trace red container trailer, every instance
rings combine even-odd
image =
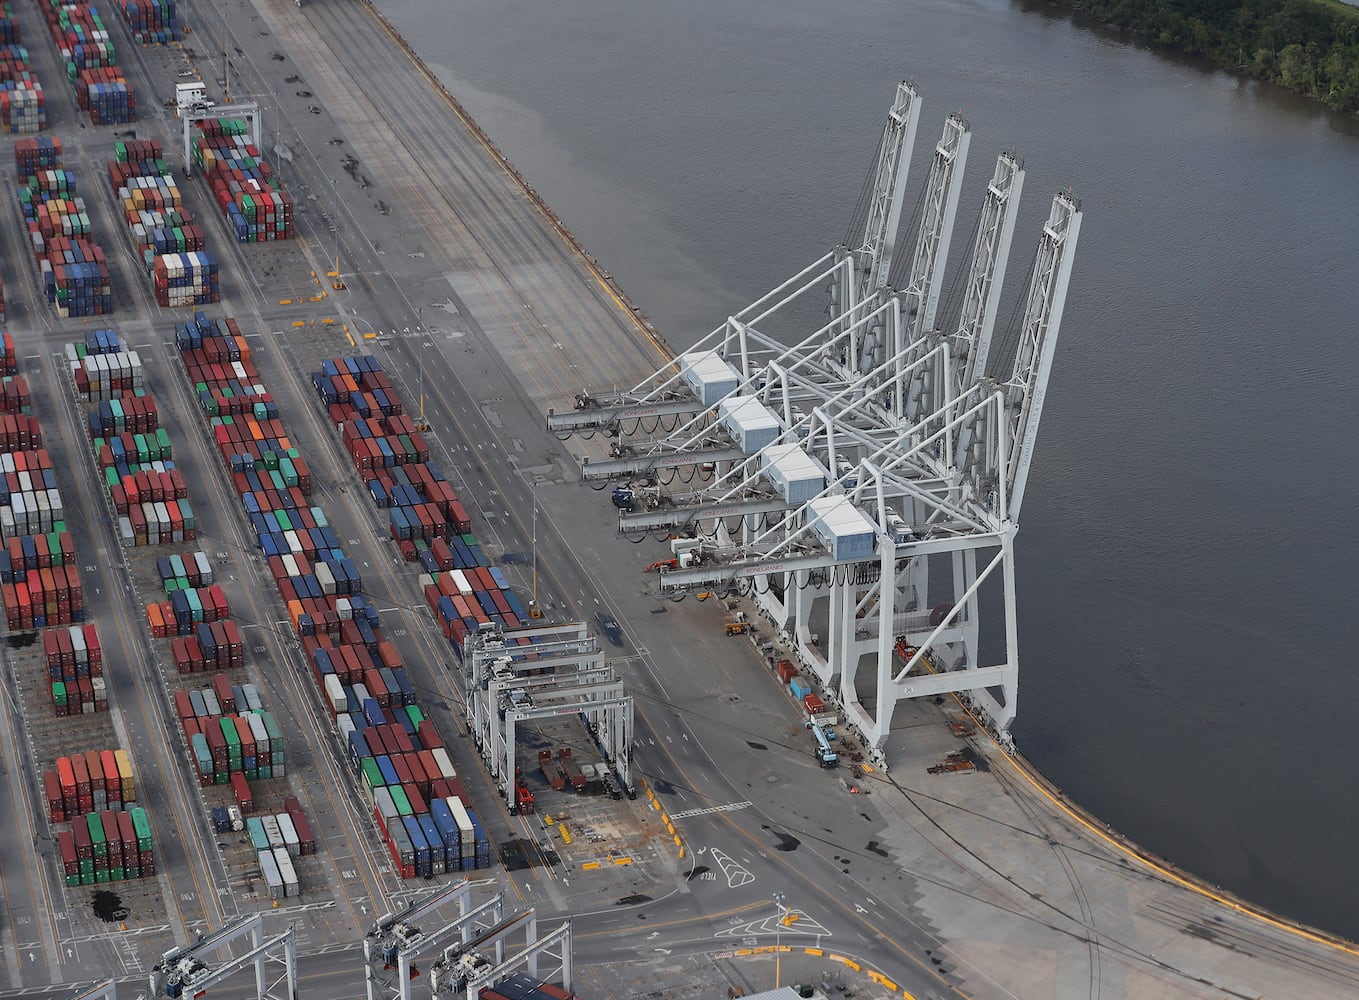
[[[243,813],[254,812],[253,794],[243,774],[239,772],[232,772],[230,782],[237,805]]]

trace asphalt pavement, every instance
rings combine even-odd
[[[1269,920],[1131,849],[975,733],[964,742],[985,768],[962,776],[929,775],[928,766],[962,745],[950,729],[957,705],[924,703],[899,711],[889,774],[817,767],[794,705],[750,640],[724,636],[717,602],[656,603],[645,567],[661,549],[620,540],[607,496],[575,483],[579,457],[603,454],[602,440],[559,442],[542,430],[547,408],[568,406],[580,388],[636,385],[667,360],[661,342],[625,300],[362,3],[275,4],[232,0],[200,10],[185,51],[138,49],[118,35],[146,111],[138,133],[170,139],[175,123],[156,103],[181,66],[199,68],[216,98],[255,96],[265,108],[265,150],[298,200],[300,237],[293,247],[231,244],[199,180],[184,185],[224,265],[222,313],[240,318],[287,424],[312,461],[316,491],[375,597],[498,843],[553,837],[540,820],[499,810],[465,735],[452,657],[425,612],[411,566],[399,561],[305,378],[325,357],[367,348],[380,357],[412,410],[423,400],[437,462],[469,505],[478,535],[525,595],[536,548],[538,599],[552,617],[618,622],[608,653],[638,700],[634,766],[641,797],[617,811],[649,838],[635,865],[581,867],[582,849],[500,875],[508,906],[537,906],[542,927],[571,916],[579,987],[587,997],[706,996],[771,985],[774,979],[843,982],[869,996],[1328,996],[1359,992],[1359,965],[1352,947]],[[322,888],[302,907],[270,911],[270,926],[298,926],[302,998],[362,995],[356,940],[374,913],[425,889],[396,880],[336,750],[326,715],[278,609],[166,342],[173,317],[153,307],[93,166],[103,133],[79,145],[101,242],[110,250],[123,309],[113,320],[131,343],[146,344],[157,393],[185,419],[173,432],[212,541],[232,560],[232,605],[254,629],[250,652],[288,729],[294,787],[325,831]],[[107,525],[90,522],[78,544],[96,563],[85,584],[114,656],[129,667],[114,687],[119,717],[157,807],[165,922],[78,936],[68,928],[70,902],[24,847],[42,826],[28,786],[7,765],[23,752],[21,718],[0,711],[10,810],[0,821],[0,869],[7,906],[3,949],[11,991],[87,981],[100,967],[130,976],[152,963],[162,944],[260,905],[222,862],[166,713],[162,678]],[[9,281],[21,335],[53,400],[61,392],[52,357],[73,326],[53,323],[26,273]],[[81,132],[46,39],[32,32],[55,126]],[[90,511],[102,504],[88,467],[71,467],[61,486]],[[53,403],[51,415],[73,456],[80,436],[70,405]],[[12,260],[24,253],[10,230],[3,237]],[[344,289],[329,287],[336,260]],[[247,995],[234,984],[212,995]]]

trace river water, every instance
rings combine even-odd
[[[1052,192],[1069,185],[1084,202],[1085,222],[1019,540],[1021,679],[1016,739],[1022,750],[1074,798],[1128,836],[1197,874],[1295,918],[1359,939],[1354,834],[1359,824],[1351,724],[1359,700],[1358,457],[1349,429],[1355,420],[1359,126],[1286,94],[1134,46],[1048,11],[982,0],[378,0],[391,18],[563,219],[679,349],[843,238],[898,79],[913,77],[925,101],[907,207],[912,207],[945,113],[961,110],[974,132],[954,251],[961,256],[997,152],[1017,147],[1029,167],[1006,297],[1018,296]]]

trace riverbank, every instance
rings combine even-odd
[[[1129,40],[1188,56],[1207,59],[1220,68],[1238,72],[1311,98],[1333,111],[1359,112],[1359,9],[1336,0],[1297,0],[1286,5],[1265,0],[1246,0],[1238,5],[1201,4],[1186,0],[1164,4],[1145,4],[1119,0],[1050,0],[1042,4],[1024,6],[1030,9],[1060,9],[1119,32]]]

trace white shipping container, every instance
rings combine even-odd
[[[450,575],[457,589],[460,596],[467,596],[472,594],[474,589],[471,585],[463,571],[457,569],[450,571]]]
[[[443,778],[450,779],[456,778],[456,772],[446,749],[439,747],[435,747],[430,753],[439,767]]]
[[[351,686],[356,699],[361,709],[366,701],[372,698],[366,686],[362,683],[357,683]]]
[[[269,898],[276,900],[285,898],[285,887],[277,861],[272,851],[265,850],[257,853],[258,860],[263,877],[268,889]]]
[[[290,815],[286,813],[276,814],[275,818],[282,834],[285,848],[290,857],[298,857],[300,853],[300,840],[294,823]]]
[[[296,559],[293,555],[287,554],[281,556],[286,575],[290,577],[295,576],[302,575]]]
[[[281,848],[274,851],[274,856],[279,869],[281,878],[284,884],[285,898],[295,898],[300,895],[300,887],[296,870],[286,850]]]
[[[324,688],[332,710],[337,714],[345,713],[347,702],[342,684],[338,676],[334,674],[326,674],[324,678]]]
[[[206,715],[210,717],[222,715],[221,707],[215,692],[211,689],[204,689],[202,693],[206,711]]]
[[[336,582],[333,574],[328,565],[323,562],[318,562],[314,567],[314,574],[321,589],[323,594],[332,595],[336,592]]]
[[[465,858],[470,857],[475,857],[475,832],[466,809],[461,800],[456,796],[449,796],[445,800],[449,807],[453,817],[459,828],[461,844],[461,856]]]
[[[398,821],[399,811],[395,805],[388,788],[380,787],[373,791],[373,801],[375,809],[382,818],[383,827],[389,827],[393,821]]]
[[[267,728],[262,718],[255,714],[249,713],[244,716],[248,721],[252,737],[256,744],[257,754],[265,752],[273,754],[273,748],[270,741]],[[238,704],[238,710],[242,707]]]
[[[194,558],[201,581],[201,586],[210,586],[213,581],[213,571],[211,563],[205,552],[199,551],[194,553]]]
[[[279,849],[285,847],[283,835],[278,821],[275,815],[266,814],[261,817],[261,822],[271,848]]]

